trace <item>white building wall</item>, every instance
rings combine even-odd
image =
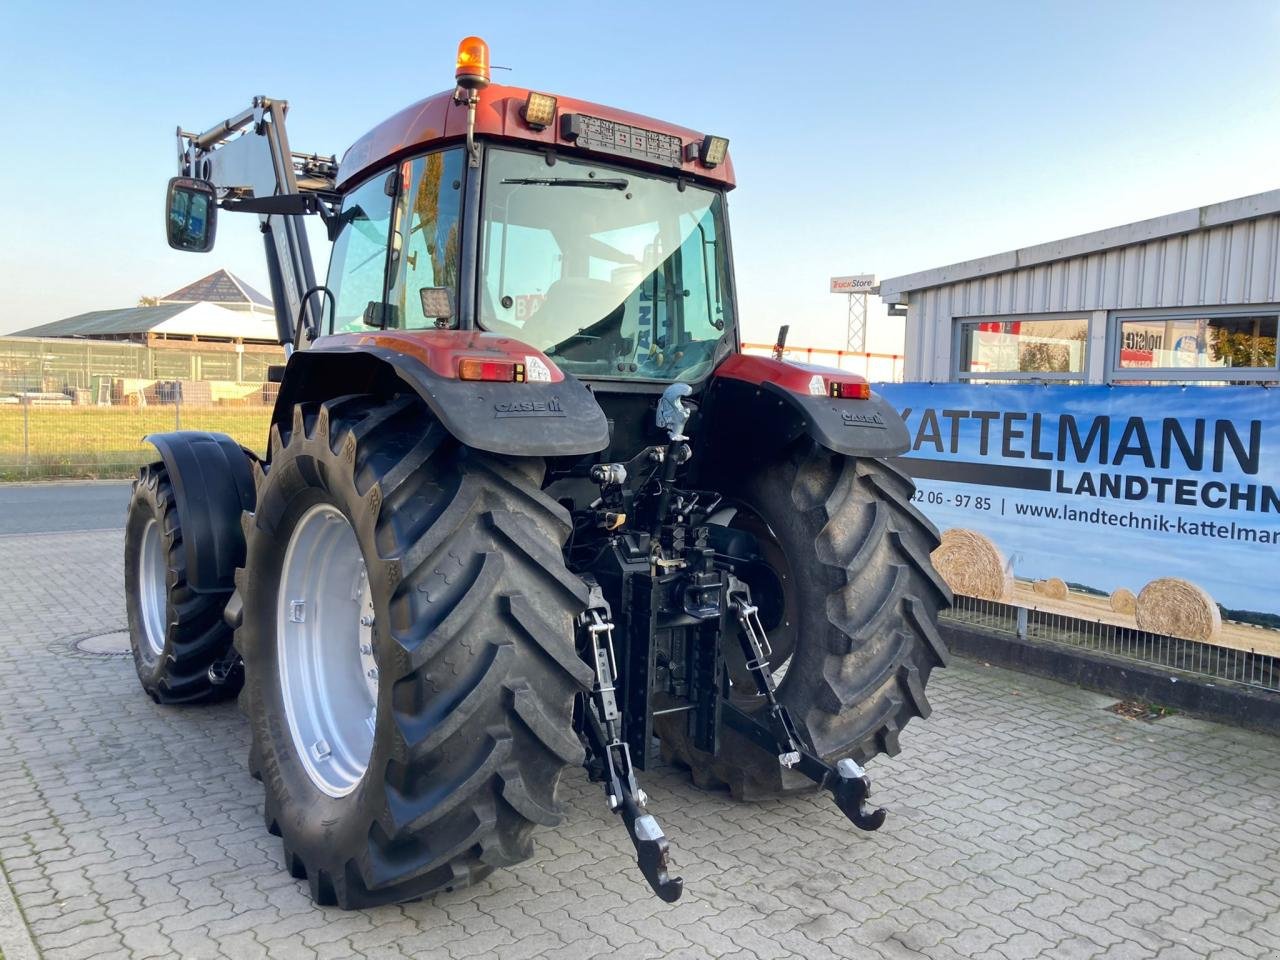
[[[882,297],[907,303],[906,338],[906,379],[942,381],[950,378],[956,320],[1055,314],[1091,315],[1089,380],[1101,380],[1108,311],[1156,308],[1272,304],[1280,302],[1280,212],[1261,216],[1008,269],[999,268],[1028,259],[1051,256],[1054,247],[1088,246],[1086,238],[1077,238],[882,283]],[[954,281],[913,288],[910,281],[944,279],[947,274],[970,274]],[[1146,226],[1137,224],[1091,236],[1096,237]],[[1246,198],[1216,206],[1220,208],[1261,198]]]

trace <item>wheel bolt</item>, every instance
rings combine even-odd
[[[359,623],[363,626],[368,627],[373,625],[374,619],[371,615],[366,614],[366,615],[361,616]]]
[[[368,656],[372,654],[372,650],[371,645],[363,642],[360,646],[360,653],[363,655]]]

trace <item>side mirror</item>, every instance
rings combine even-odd
[[[399,311],[396,305],[380,301],[369,301],[363,314],[363,323],[368,326],[386,329],[399,329]]]
[[[166,203],[166,228],[168,244],[173,249],[195,252],[208,252],[214,244],[216,228],[216,191],[208,181],[184,177],[176,177],[169,180]]]

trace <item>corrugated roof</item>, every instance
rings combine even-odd
[[[248,303],[270,309],[273,303],[260,292],[225,269],[220,269],[157,300],[160,304],[201,302],[224,303]]]
[[[880,281],[880,297],[886,303],[902,303],[909,292],[970,280],[1012,270],[1041,265],[1100,252],[1280,213],[1280,189],[1235,199],[1102,230]]]
[[[34,337],[86,337],[137,334],[145,333],[190,308],[190,304],[177,303],[155,306],[93,311],[15,332],[11,335]]]

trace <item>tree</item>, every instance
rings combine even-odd
[[[1274,367],[1276,359],[1276,337],[1261,335],[1255,322],[1244,329],[1239,328],[1244,325],[1217,321],[1210,328],[1210,357],[1226,367]]]
[[[158,297],[143,295],[138,299],[137,306],[142,307],[150,307],[158,305]]]

